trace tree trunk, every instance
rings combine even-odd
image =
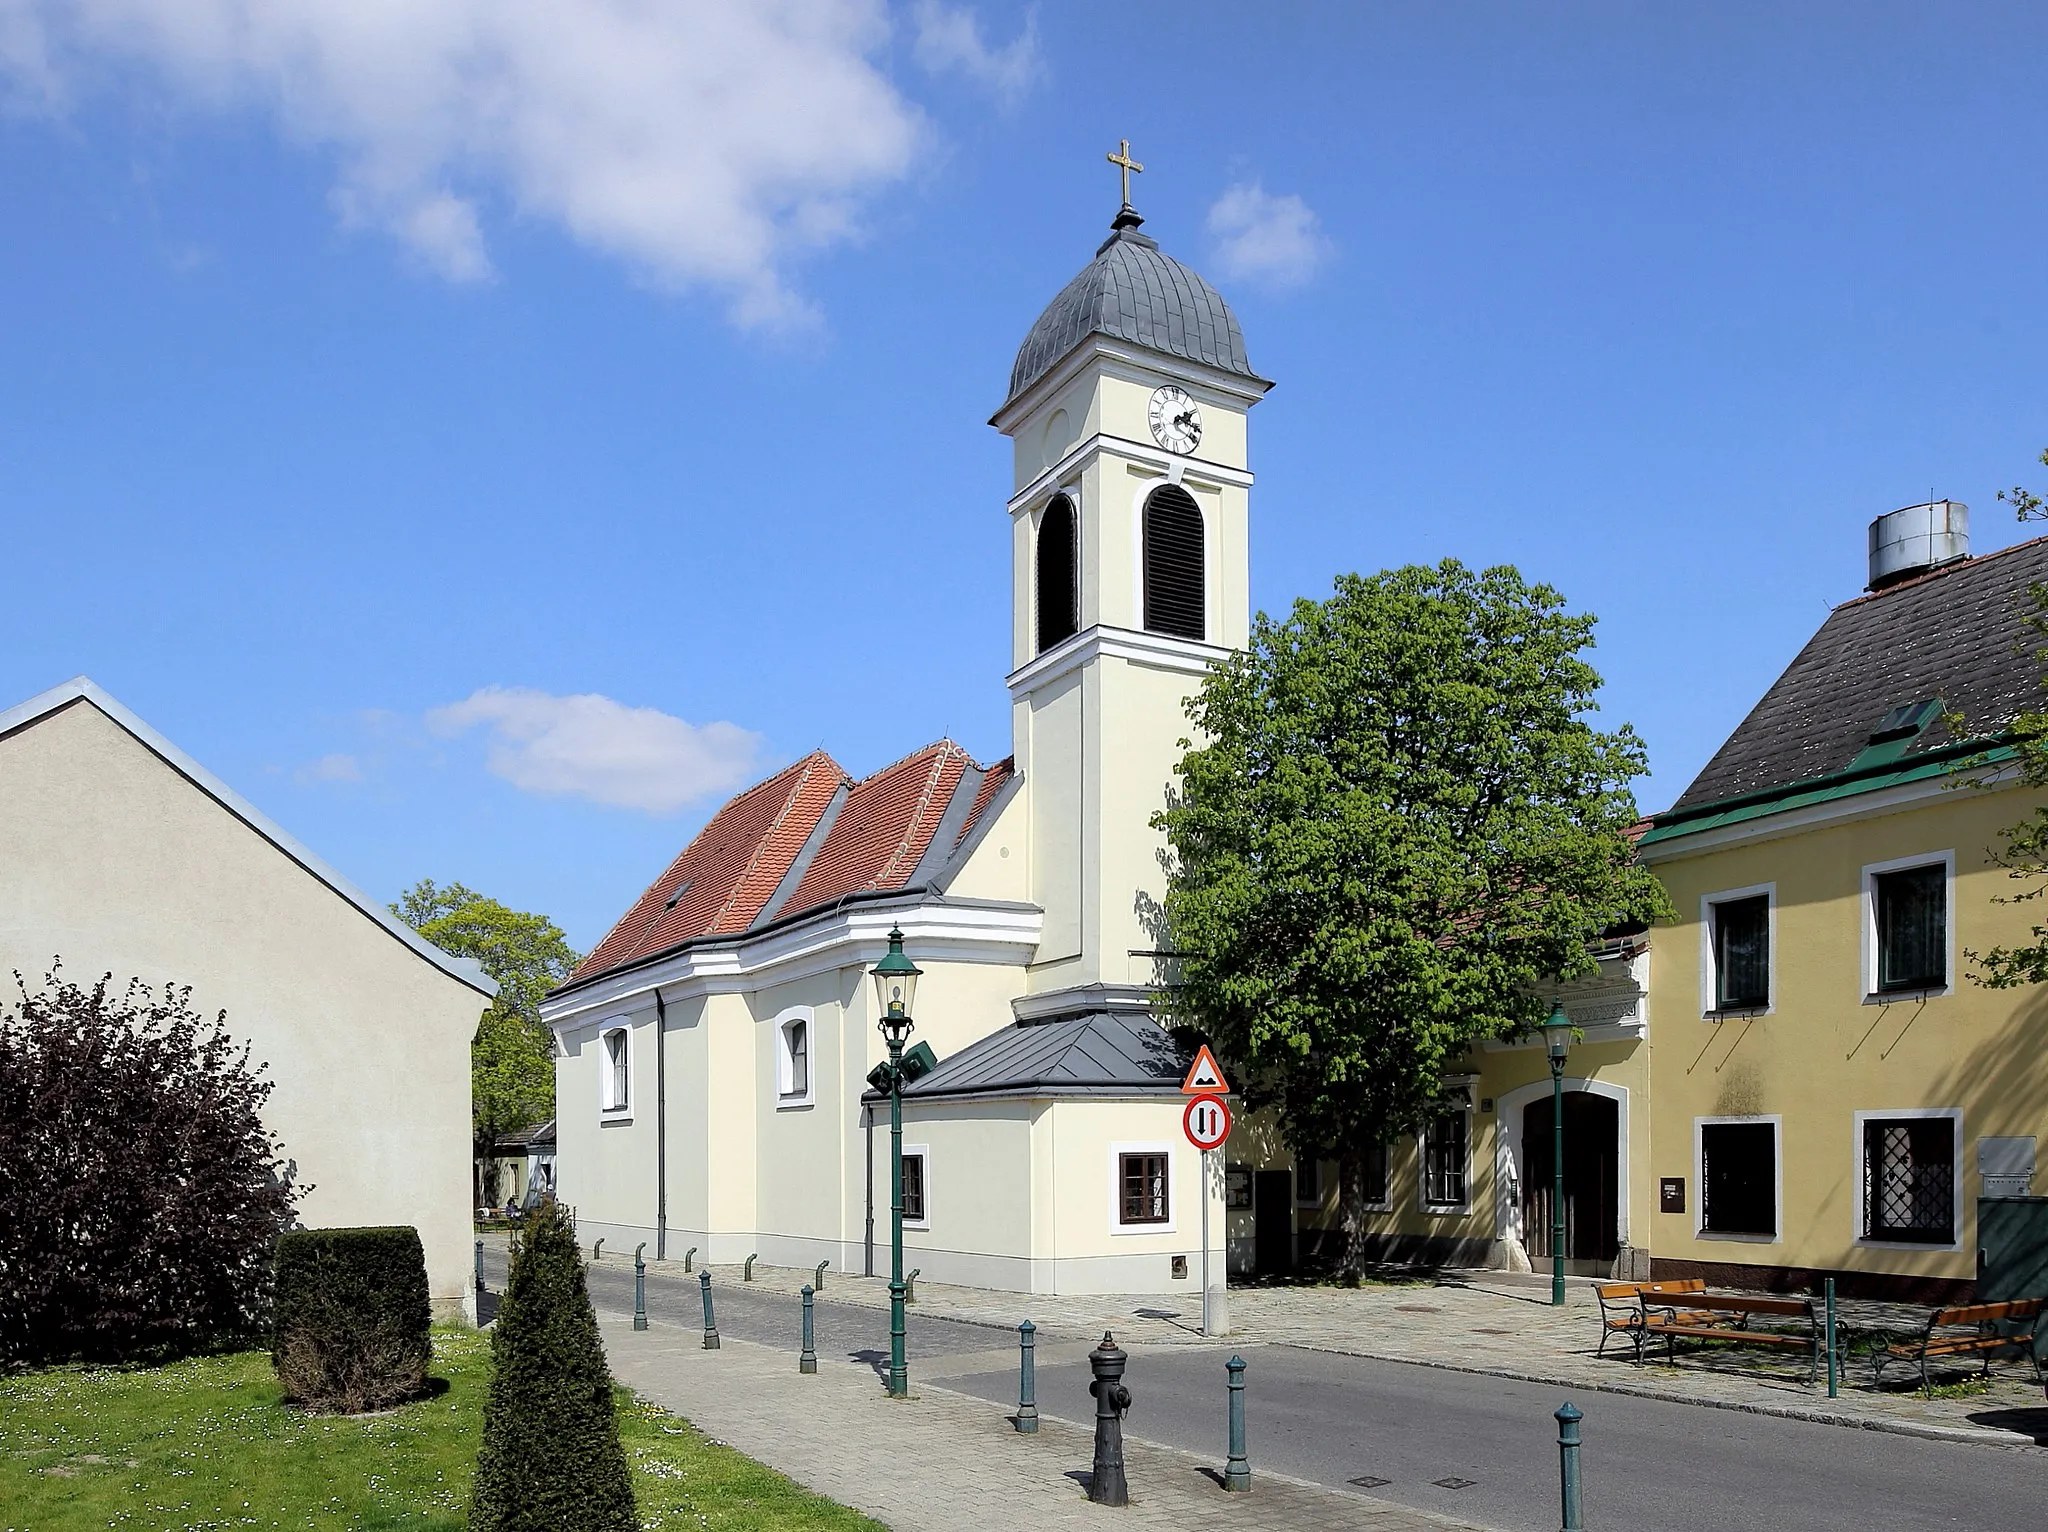
[[[1357,1285],[1363,1274],[1367,1263],[1367,1200],[1365,1196],[1366,1161],[1362,1154],[1347,1150],[1339,1154],[1339,1209],[1342,1240],[1339,1258],[1339,1276],[1347,1285]]]

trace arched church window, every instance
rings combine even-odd
[[[1065,495],[1054,497],[1041,516],[1037,534],[1036,557],[1037,650],[1042,653],[1077,632],[1076,525],[1072,503]]]
[[[1206,639],[1204,530],[1201,511],[1192,496],[1178,485],[1163,485],[1148,495],[1143,511],[1144,625],[1147,631],[1198,640]]]

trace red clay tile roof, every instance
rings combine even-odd
[[[753,925],[792,869],[841,789],[846,794],[793,893],[774,912],[778,920],[822,906],[849,893],[905,887],[933,840],[958,789],[974,763],[958,745],[944,739],[855,782],[825,752],[814,753],[726,803],[575,971],[572,985],[703,936],[742,933]],[[982,772],[976,798],[949,852],[959,848],[1015,769],[1008,759]]]
[[[571,980],[579,980],[705,934],[742,931],[757,917],[846,777],[830,756],[819,750],[731,800],[721,808],[579,966]]]
[[[1009,757],[987,768],[975,799],[954,843],[953,849],[957,849],[977,827],[996,796],[1015,774],[1014,757]]]
[[[784,910],[787,914],[809,909],[853,891],[903,886],[927,848],[970,761],[958,746],[943,739],[853,785],[825,840]]]

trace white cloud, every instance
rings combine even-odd
[[[762,736],[724,721],[697,726],[650,707],[630,707],[599,694],[557,696],[534,689],[489,686],[464,700],[432,709],[426,716],[427,728],[440,737],[454,737],[482,724],[490,729],[488,769],[525,792],[582,797],[601,804],[666,814],[706,795],[737,787],[753,772],[765,744]]]
[[[915,28],[914,57],[920,66],[937,77],[960,76],[990,91],[1003,106],[1014,105],[1040,77],[1043,63],[1037,40],[1035,15],[1028,16],[1023,32],[1006,45],[991,48],[982,36],[979,21],[970,9],[948,7],[939,0],[919,0],[912,14]]]
[[[137,67],[178,101],[210,110],[255,109],[273,118],[288,136],[339,161],[332,201],[345,223],[385,230],[451,280],[478,280],[492,273],[484,233],[488,215],[501,209],[559,226],[584,245],[625,260],[658,284],[720,291],[741,323],[790,323],[809,314],[785,275],[794,254],[856,234],[862,199],[905,175],[926,132],[925,119],[874,63],[889,34],[881,0],[95,0],[0,0],[0,81],[28,108],[58,112]],[[932,6],[944,44],[1001,82],[1035,56],[1029,34],[1002,51],[983,48],[970,17],[961,25]]]
[[[360,763],[355,756],[343,753],[329,753],[314,761],[303,764],[292,772],[294,781],[302,785],[321,783],[362,781],[364,774]]]
[[[1258,182],[1232,184],[1210,208],[1206,222],[1222,270],[1227,276],[1278,286],[1300,285],[1311,279],[1332,250],[1316,215],[1298,195],[1271,196]]]

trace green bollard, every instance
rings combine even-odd
[[[689,1247],[685,1253],[683,1265],[683,1269],[686,1274],[692,1270],[691,1262],[694,1255],[697,1251],[698,1247]]]
[[[1038,1430],[1039,1413],[1035,1401],[1035,1323],[1028,1319],[1019,1325],[1021,1357],[1019,1403],[1015,1423],[1016,1432],[1024,1434],[1035,1434]]]
[[[824,1288],[824,1272],[829,1263],[829,1259],[819,1261],[815,1270],[813,1287],[816,1292],[822,1292]]]
[[[475,1288],[478,1295],[485,1294],[486,1288],[483,1267],[483,1241],[479,1238],[475,1243]]]
[[[1223,1485],[1226,1491],[1249,1491],[1251,1478],[1246,1453],[1244,1399],[1244,1376],[1246,1364],[1242,1357],[1234,1355],[1226,1365],[1228,1377],[1228,1456]]]
[[[743,1282],[752,1283],[752,1270],[755,1262],[758,1258],[758,1252],[748,1255],[743,1265]]]
[[[815,1374],[817,1370],[817,1359],[814,1347],[814,1291],[808,1284],[801,1289],[802,1307],[802,1346],[798,1368],[802,1374]]]
[[[1580,1425],[1583,1415],[1574,1405],[1567,1401],[1554,1414],[1559,1426],[1559,1439],[1563,1532],[1583,1532],[1580,1462]]]
[[[1825,1280],[1826,1330],[1825,1342],[1828,1350],[1828,1395],[1831,1399],[1839,1397],[1839,1370],[1838,1366],[1835,1280],[1831,1277]]]
[[[703,1349],[720,1349],[720,1337],[715,1323],[711,1285],[711,1274],[706,1271],[699,1274],[701,1286],[704,1317]]]
[[[643,1257],[646,1244],[644,1240],[635,1247],[635,1305],[632,1328],[643,1332],[648,1326],[645,1304],[645,1262]]]

